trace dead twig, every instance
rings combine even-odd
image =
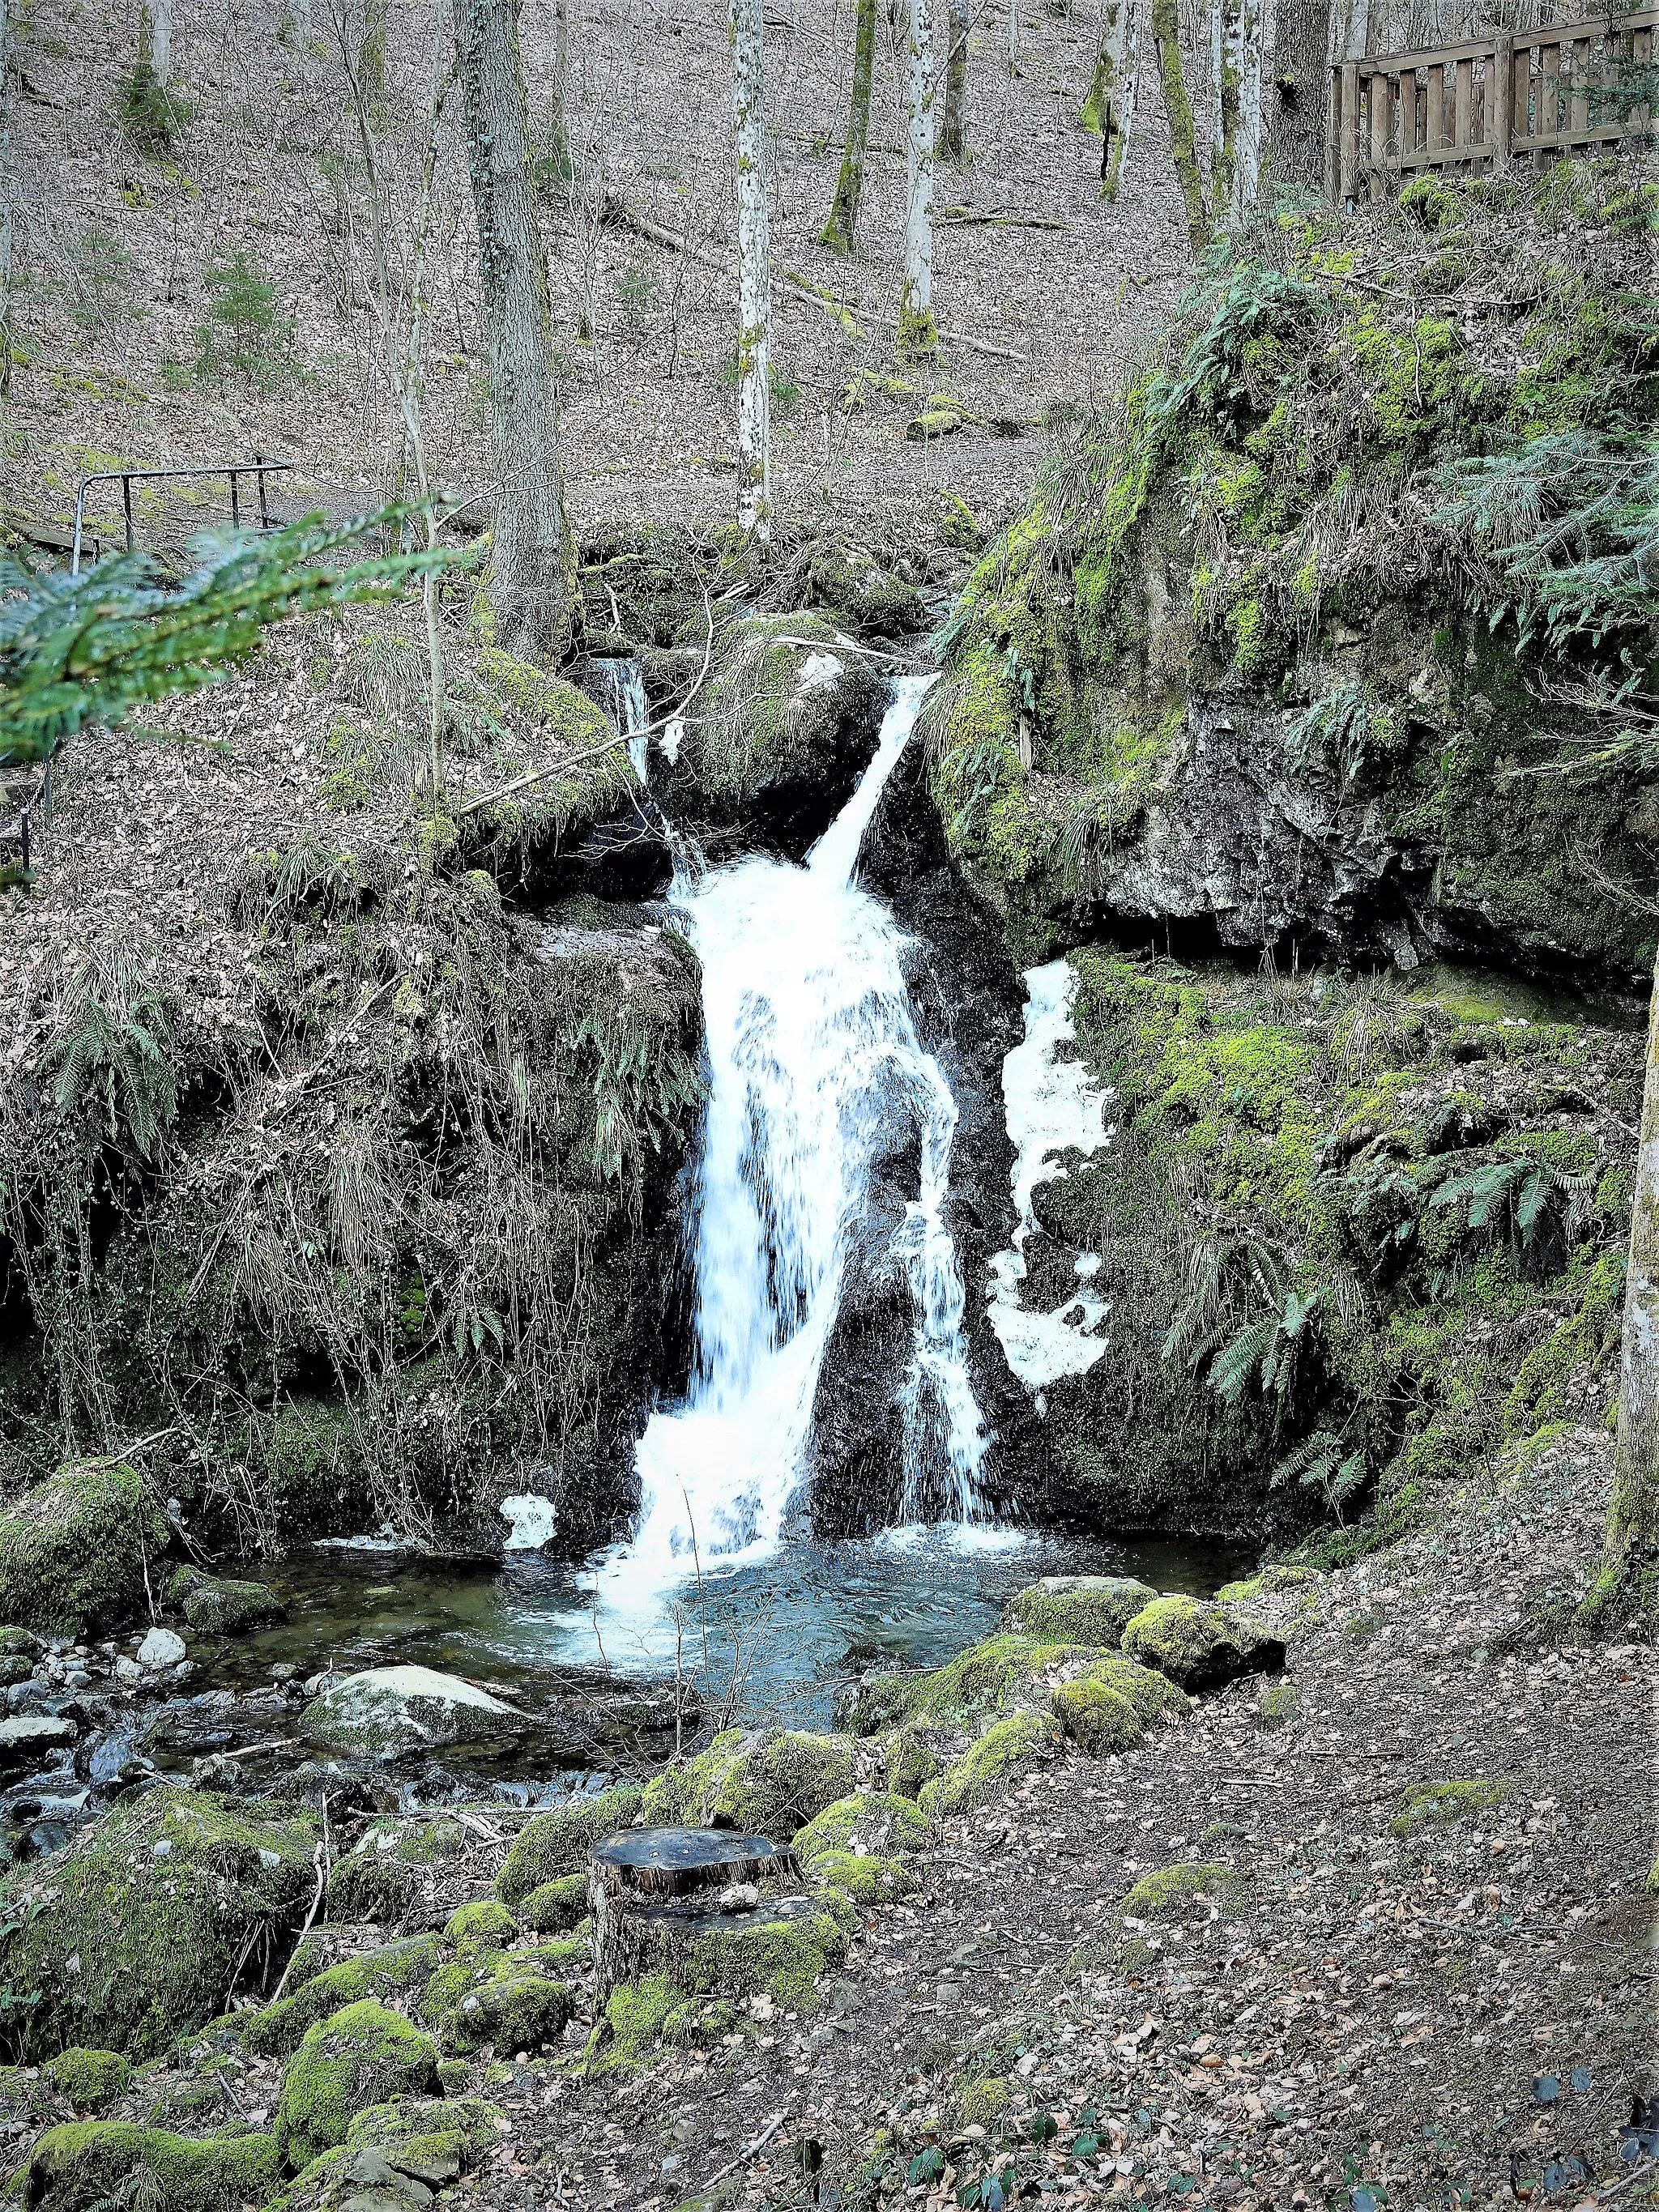
[[[783,2126],[787,2117],[787,2112],[778,2112],[763,2131],[702,2185],[704,2195],[753,2157]]]

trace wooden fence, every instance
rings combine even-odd
[[[1528,31],[1497,30],[1434,50],[1337,61],[1330,71],[1326,182],[1328,197],[1349,207],[1362,195],[1378,201],[1395,185],[1425,171],[1468,173],[1510,167],[1543,167],[1565,155],[1600,153],[1650,138],[1654,121],[1632,66],[1645,78],[1659,62],[1654,44],[1659,5],[1593,20],[1558,23]]]

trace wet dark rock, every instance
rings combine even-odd
[[[42,1715],[11,1717],[0,1722],[0,1770],[27,1767],[46,1753],[73,1745],[79,1732],[74,1720]]]
[[[179,1568],[167,1583],[164,1596],[167,1605],[179,1612],[189,1627],[202,1634],[233,1634],[278,1623],[286,1619],[286,1610],[277,1595],[266,1585],[255,1581],[221,1579],[189,1566]]]

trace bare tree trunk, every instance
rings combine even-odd
[[[1659,973],[1656,969],[1650,1018],[1645,1081],[1633,1197],[1624,1315],[1613,1488],[1607,1531],[1607,1566],[1621,1573],[1640,1556],[1659,1548]]]
[[[525,88],[520,53],[518,0],[456,0],[455,33],[479,245],[481,305],[487,336],[496,470],[492,598],[501,644],[518,654],[556,656],[567,643],[574,556],[562,493],[548,282],[531,174]]]
[[[1263,99],[1271,103],[1271,113],[1264,114],[1265,173],[1273,182],[1295,182],[1318,192],[1323,190],[1326,112],[1331,49],[1332,13],[1330,0],[1273,0],[1272,27],[1267,44],[1273,58]]]
[[[738,520],[744,534],[764,544],[771,532],[769,375],[770,309],[767,143],[764,95],[763,0],[732,0],[729,21],[737,143],[738,232],[739,266],[739,312],[737,355],[738,372]]]
[[[1262,157],[1263,0],[1211,0],[1212,53],[1212,205],[1218,223],[1224,210],[1233,225],[1241,222],[1255,199]]]
[[[555,0],[555,40],[554,81],[550,97],[547,154],[556,178],[568,182],[571,171],[567,112],[569,75],[568,31],[568,0]]]
[[[11,94],[9,46],[10,0],[0,0],[0,398],[9,398],[11,387],[12,351],[11,308],[13,254],[10,198],[10,167]]]
[[[945,78],[945,96],[937,143],[939,157],[960,165],[966,158],[964,108],[971,0],[949,0],[949,43]]]
[[[846,139],[832,208],[821,238],[822,244],[846,255],[852,253],[862,187],[868,134],[877,26],[877,0],[857,0],[853,76]]]
[[[372,101],[381,101],[385,94],[387,27],[390,0],[366,0],[363,33],[359,49],[356,75],[363,95]]]
[[[1007,65],[1011,77],[1018,75],[1019,35],[1018,9],[1022,0],[1008,0],[1006,24],[1007,40]]]
[[[173,80],[172,35],[173,32],[173,0],[149,0],[148,9],[141,9],[141,18],[147,12],[149,28],[149,61],[158,82],[164,86]],[[141,19],[140,42],[143,46],[143,23]]]
[[[1133,126],[1139,55],[1140,0],[1103,0],[1097,64],[1091,89],[1080,115],[1081,123],[1102,139],[1100,196],[1103,200],[1115,201],[1120,186]]]
[[[909,77],[907,102],[907,166],[908,190],[905,241],[905,271],[898,317],[897,352],[902,363],[936,356],[939,337],[932,305],[933,206],[933,105],[935,94],[933,0],[909,0],[908,21]]]

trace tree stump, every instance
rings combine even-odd
[[[683,1985],[690,1952],[703,1936],[739,1934],[761,1920],[792,1919],[817,1911],[811,1899],[781,1893],[800,1880],[800,1865],[793,1851],[761,1837],[715,1829],[660,1828],[626,1831],[594,1847],[590,1857],[587,1887],[597,1983],[596,2004],[602,2008],[613,1986],[658,1972]]]

